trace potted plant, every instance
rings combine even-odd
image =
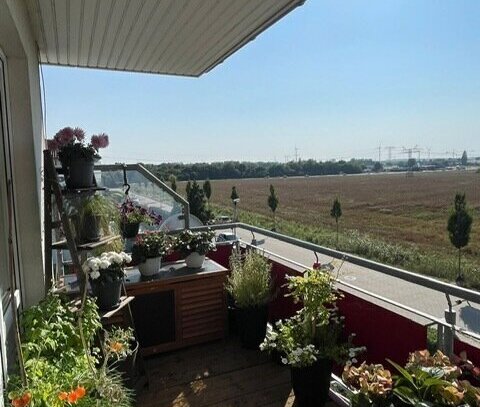
[[[132,256],[134,261],[138,266],[140,273],[145,276],[151,276],[157,273],[161,266],[161,259],[170,249],[170,240],[164,232],[148,232],[143,234],[138,235],[132,248]]]
[[[353,407],[389,407],[393,405],[393,379],[390,371],[386,369],[380,364],[373,364],[367,365],[364,361],[360,366],[356,367],[351,364],[346,365],[341,376],[344,382],[353,392],[350,398]]]
[[[188,268],[202,268],[205,259],[205,255],[210,251],[215,250],[216,246],[214,239],[215,235],[214,232],[209,229],[206,231],[200,232],[196,232],[189,230],[185,230],[178,235],[175,244],[175,249],[180,251],[185,258],[185,261]]]
[[[127,198],[119,207],[120,217],[120,227],[124,238],[134,238],[138,234],[140,223],[143,223],[159,225],[162,221],[162,217],[153,212],[146,209],[135,203],[130,199]]]
[[[334,288],[334,277],[324,269],[306,270],[301,276],[287,276],[288,281],[287,286],[290,292],[287,296],[291,296],[295,302],[302,303],[303,307],[292,317],[283,321],[278,321],[272,329],[268,331],[264,341],[260,346],[260,350],[277,351],[282,355],[282,363],[289,365],[291,369],[291,379],[297,405],[301,407],[320,407],[324,405],[328,398],[333,361],[341,364],[349,358],[354,358],[357,353],[365,348],[354,348],[349,337],[348,342],[341,342],[343,327],[342,318],[337,315],[333,303],[341,296]]]
[[[67,187],[73,189],[94,187],[94,165],[101,157],[98,153],[99,149],[106,148],[109,144],[109,139],[107,134],[92,135],[89,143],[85,144],[85,132],[80,128],[65,127],[57,132],[52,140],[48,140],[48,146],[51,151],[58,152],[58,156],[65,174],[66,183]]]
[[[271,265],[265,257],[256,251],[252,250],[248,251],[243,259],[239,250],[235,250],[230,259],[230,268],[231,272],[227,280],[226,289],[231,295],[237,309],[237,326],[243,346],[248,349],[257,349],[265,337],[268,317],[268,303],[272,295]]]
[[[24,381],[18,371],[9,375],[6,398],[9,406],[22,407],[112,406],[121,407],[132,407],[134,403],[132,391],[125,386],[123,377],[118,368],[118,362],[133,354],[134,337],[131,329],[115,328],[101,335],[101,320],[94,298],[86,298],[82,315],[83,321],[83,330],[78,329],[78,309],[68,297],[50,292],[40,303],[27,309],[22,313],[20,333],[24,371]]]
[[[96,194],[91,196],[85,197],[74,203],[72,210],[76,211],[76,216],[73,216],[77,243],[81,244],[99,241],[102,235],[109,235],[111,226],[117,224],[118,214],[113,203],[109,200],[101,195]]]
[[[118,253],[114,252],[106,252],[97,257],[91,257],[87,259],[83,265],[83,270],[88,276],[93,293],[96,298],[99,309],[104,310],[114,309],[119,304],[121,291],[121,287],[124,276],[124,266],[132,261],[131,257],[127,254],[123,252]]]

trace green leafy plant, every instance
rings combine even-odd
[[[408,370],[403,368],[391,360],[387,359],[390,364],[395,367],[398,373],[393,391],[394,395],[407,405],[416,406],[457,406],[461,404],[463,399],[463,393],[449,381],[445,380],[443,372],[441,369],[426,371],[419,368],[412,368]]]
[[[292,317],[283,321],[278,321],[273,329],[267,331],[265,340],[259,349],[270,351],[275,350],[284,355],[281,361],[294,367],[304,367],[312,365],[320,358],[333,360],[340,364],[350,358],[354,359],[357,354],[363,351],[364,347],[353,347],[351,336],[347,342],[341,342],[341,335],[343,331],[343,319],[338,315],[334,306],[335,301],[341,296],[334,286],[335,278],[328,270],[327,265],[320,269],[306,270],[301,276],[288,276],[287,286],[290,292],[286,295],[293,297],[294,302],[300,303],[304,306]]]
[[[256,251],[252,250],[247,251],[246,255],[242,256],[240,250],[235,250],[230,258],[230,268],[231,272],[227,279],[225,287],[227,291],[231,294],[236,304],[240,308],[259,307],[269,302],[272,295],[272,289],[271,266],[266,257]]]
[[[196,252],[201,255],[205,255],[209,252],[216,249],[216,245],[214,241],[215,235],[213,231],[209,229],[205,231],[201,232],[202,231],[196,232],[188,229],[181,232],[175,239],[174,248],[182,253],[182,255],[186,256],[194,252]]]
[[[142,263],[150,258],[161,257],[168,253],[172,246],[171,238],[163,232],[147,232],[137,236],[134,244],[132,248],[132,258],[135,263]]]
[[[22,347],[25,363],[26,383],[22,383],[19,376],[12,375],[8,385],[8,399],[13,407],[65,407],[73,405],[81,407],[89,407],[93,406],[106,407],[112,406],[129,407],[133,405],[132,394],[124,385],[121,377],[110,362],[114,359],[110,355],[106,349],[106,342],[102,342],[101,350],[94,348],[94,339],[101,329],[100,319],[95,302],[92,298],[86,298],[82,314],[82,331],[79,330],[77,309],[73,302],[57,294],[50,293],[39,304],[28,309],[23,313],[21,321],[22,329]],[[128,347],[131,339],[130,331],[123,333],[116,331],[115,336],[116,340],[127,340],[122,346]],[[102,361],[102,355],[110,356]],[[126,351],[121,357],[130,352]]]
[[[105,235],[117,232],[117,226],[119,223],[119,213],[114,203],[102,195],[96,194],[95,195],[69,201],[69,211],[74,220],[73,224],[78,238],[82,240],[91,233],[90,228],[92,227],[91,223],[93,219],[98,229]]]

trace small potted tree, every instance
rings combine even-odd
[[[138,266],[140,273],[144,276],[151,276],[156,274],[160,270],[162,257],[170,250],[171,245],[170,240],[164,232],[149,232],[139,235],[138,235],[132,248],[132,254],[133,260]]]
[[[206,254],[216,248],[214,240],[215,235],[213,231],[209,230],[201,232],[194,232],[190,230],[185,230],[178,235],[175,244],[175,249],[179,251],[185,257],[185,261],[188,268],[202,268]]]
[[[97,195],[85,197],[74,203],[72,209],[77,213],[73,218],[76,234],[76,239],[78,244],[89,243],[99,241],[102,235],[109,235],[111,228],[116,226],[118,215],[114,203],[103,196]]]
[[[97,304],[100,310],[110,310],[115,308],[119,304],[121,292],[121,286],[124,276],[124,266],[132,261],[131,257],[127,254],[123,252],[118,253],[114,252],[106,252],[97,257],[91,257],[87,259],[83,265],[83,270],[88,276],[92,291],[97,300]]]
[[[120,228],[124,238],[132,238],[136,237],[139,231],[140,223],[153,224],[158,225],[162,222],[162,217],[153,212],[146,209],[135,203],[130,199],[126,199],[119,207],[120,217]]]
[[[66,184],[68,188],[75,189],[92,187],[94,183],[94,165],[101,157],[98,153],[99,149],[106,148],[109,144],[109,137],[105,134],[93,135],[87,145],[85,142],[85,133],[82,129],[78,128],[65,127],[57,132],[53,139],[48,142],[49,149],[54,152],[58,152],[58,156],[65,174]]]
[[[271,265],[265,257],[256,251],[251,250],[247,252],[244,258],[242,258],[240,251],[236,250],[232,255],[230,259],[230,268],[231,272],[227,280],[226,289],[231,295],[237,308],[238,324],[238,329],[243,347],[250,349],[257,349],[265,337],[268,317],[268,304],[272,295]]]
[[[337,315],[333,304],[340,296],[334,287],[334,278],[326,269],[306,270],[301,276],[289,276],[287,285],[290,291],[287,295],[292,297],[295,302],[300,302],[304,306],[291,318],[276,323],[275,327],[268,331],[264,341],[260,346],[260,350],[277,351],[282,355],[282,363],[289,365],[291,370],[291,380],[296,402],[299,407],[320,407],[324,405],[328,398],[332,368],[334,362],[341,363],[346,361],[349,357],[354,358],[357,353],[365,348],[353,348],[350,340],[346,343],[342,343],[340,338],[343,330],[342,318]]]

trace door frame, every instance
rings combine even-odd
[[[9,242],[7,239],[7,249],[8,265],[7,272],[10,273],[10,263],[13,267],[15,275],[13,288],[9,283],[9,290],[3,294],[0,300],[0,349],[1,357],[0,376],[4,379],[0,381],[0,389],[3,391],[8,378],[8,369],[7,356],[15,351],[15,343],[7,343],[7,338],[12,338],[11,329],[14,329],[13,318],[14,312],[18,312],[21,307],[21,286],[21,275],[19,270],[20,260],[20,254],[17,241],[18,231],[16,211],[15,188],[13,166],[12,160],[13,156],[11,122],[9,103],[9,95],[7,58],[0,47],[0,123],[1,129],[0,136],[0,152],[4,166],[1,176],[0,183],[3,183],[2,188],[5,192],[9,191],[2,200],[2,204],[7,207],[3,209],[7,212],[6,226],[8,232],[9,226],[8,214],[12,216],[12,221],[11,242],[12,246],[13,258],[12,259]],[[15,297],[18,310],[12,310],[13,301],[12,292]],[[4,213],[0,213],[0,216],[4,216]]]

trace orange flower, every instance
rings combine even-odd
[[[123,347],[123,344],[119,342],[114,342],[110,344],[110,348],[115,352],[119,352],[122,351]]]
[[[58,396],[59,399],[63,401],[67,400],[68,396],[68,393],[63,391],[64,392],[60,392]]]
[[[76,404],[78,400],[84,397],[86,393],[86,391],[85,387],[81,386],[77,386],[77,388],[76,389],[69,392],[68,393],[63,391],[59,393],[58,398],[63,401],[66,401],[71,404]]]
[[[31,400],[31,393],[27,392],[20,397],[13,399],[11,404],[12,404],[13,407],[27,407]]]
[[[86,389],[82,386],[78,386],[75,390],[74,392],[75,392],[79,400],[80,399],[84,397],[86,393]]]
[[[75,404],[78,400],[79,397],[78,396],[75,391],[72,391],[68,393],[67,401],[70,403]]]

